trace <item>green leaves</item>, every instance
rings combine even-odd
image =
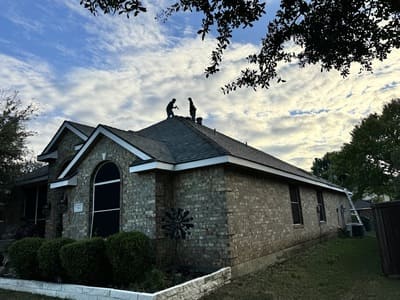
[[[92,13],[96,16],[99,9],[105,14],[116,14],[114,13],[122,14],[126,14],[129,19],[129,13],[133,13],[135,17],[140,13],[146,12],[148,10],[142,5],[142,1],[136,0],[81,0],[80,3],[82,5]]]
[[[23,171],[24,165],[24,156],[27,152],[26,145],[26,138],[34,134],[26,129],[25,124],[34,114],[35,110],[33,105],[22,107],[21,101],[18,96],[18,92],[8,93],[4,91],[0,91],[0,199],[6,199],[6,195],[9,195],[11,188],[14,183],[14,179]]]
[[[400,105],[400,99],[395,99],[384,106],[382,114],[371,114],[352,130],[351,134],[352,138],[350,143],[343,146],[341,151],[326,153],[322,159],[315,158],[312,169],[313,174],[331,181],[334,183],[344,186],[355,192],[355,198],[360,198],[364,193],[371,194],[382,195],[386,194],[394,198],[400,198]]]
[[[267,26],[265,36],[261,41],[260,51],[249,56],[248,61],[250,66],[241,72],[237,79],[222,88],[224,92],[228,93],[242,87],[263,88],[269,88],[271,80],[278,78],[277,82],[284,82],[278,73],[277,67],[279,62],[287,63],[296,60],[301,68],[312,63],[321,65],[321,71],[338,70],[343,77],[349,76],[350,66],[355,63],[359,64],[362,71],[372,71],[372,61],[376,59],[384,60],[393,48],[400,48],[400,0],[310,0],[281,0],[279,9],[274,18]],[[216,32],[217,47],[212,51],[210,65],[204,69],[206,77],[218,72],[223,59],[223,55],[231,41],[233,31],[239,28],[251,28],[255,22],[266,14],[266,3],[258,0],[178,0],[160,13],[159,18],[165,21],[169,16],[180,11],[187,12],[200,12],[202,16],[201,26],[197,32],[204,39],[211,31]],[[135,15],[147,11],[141,0],[81,0],[81,4],[95,15],[99,9],[105,13]],[[289,41],[302,48],[298,53],[293,53],[286,46]]]

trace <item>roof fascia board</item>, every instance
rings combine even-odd
[[[83,140],[85,141],[87,138],[87,136],[77,129],[70,124],[66,121],[64,121],[64,122],[62,125],[58,130],[50,142],[43,151],[42,153],[44,154],[45,153],[52,147],[61,135],[63,131],[67,128],[68,129],[79,137]]]
[[[92,134],[87,140],[77,153],[72,160],[63,171],[57,179],[63,179],[66,175],[79,160],[89,147],[93,143],[97,137],[101,134],[109,138],[124,148],[138,157],[143,160],[148,160],[152,158],[137,148],[127,142],[105,128],[99,125]]]
[[[77,184],[77,176],[74,176],[70,178],[65,180],[56,182],[50,183],[50,189],[54,189],[62,187],[71,186],[76,186]]]
[[[229,155],[221,156],[208,159],[178,164],[174,165],[157,162],[153,162],[149,163],[130,167],[129,170],[132,173],[141,172],[156,169],[166,170],[173,171],[180,171],[202,167],[222,164],[227,163],[231,163],[231,164],[245,167],[261,171],[283,177],[306,183],[317,186],[340,192],[345,192],[344,189],[339,188],[320,182],[279,170],[257,163],[246,160]]]
[[[33,183],[44,182],[48,180],[48,175],[44,175],[44,176],[37,177],[32,179],[29,179],[24,181],[16,182],[15,186],[21,186],[28,185]]]
[[[345,193],[345,190],[340,188],[329,185],[318,181],[309,179],[304,177],[279,170],[260,164],[243,159],[231,156],[229,156],[229,162],[233,164],[242,166],[262,171],[287,178],[317,186]]]
[[[37,159],[40,161],[45,161],[49,159],[57,159],[58,157],[58,152],[57,150],[43,155],[38,155]]]
[[[166,163],[158,162],[151,162],[149,163],[142,164],[140,165],[132,166],[129,168],[129,172],[132,173],[137,173],[145,171],[157,169],[159,170],[163,170],[174,171],[174,166],[175,165]]]

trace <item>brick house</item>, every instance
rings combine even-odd
[[[199,268],[216,268],[228,265],[232,266],[234,274],[246,273],[274,260],[288,249],[336,232],[348,219],[348,203],[343,189],[265,153],[233,139],[215,130],[182,117],[170,118],[138,131],[126,131],[103,125],[92,127],[68,121],[64,122],[37,159],[49,163],[41,174],[40,186],[47,182],[48,188],[41,191],[46,193],[47,202],[40,201],[39,188],[29,207],[25,198],[25,206],[36,210],[31,215],[36,217],[35,222],[43,221],[42,206],[47,210],[44,232],[47,237],[63,236],[79,239],[97,235],[106,236],[116,232],[139,230],[158,242],[160,256],[168,243],[161,229],[161,220],[167,208],[179,207],[189,211],[193,219],[194,227],[189,238],[182,243],[179,252],[183,261]],[[35,175],[31,174],[28,180],[23,179],[19,182],[20,188],[35,187]]]

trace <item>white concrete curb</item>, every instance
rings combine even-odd
[[[37,281],[33,281],[17,279],[0,278],[0,288],[8,290],[19,291],[61,298],[62,299],[85,300],[138,300],[195,300],[200,298],[218,288],[230,282],[231,276],[231,268],[227,267],[210,274],[155,293],[144,293],[113,289],[70,284],[61,284]]]

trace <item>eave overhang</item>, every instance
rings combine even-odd
[[[274,168],[254,162],[229,155],[224,155],[206,159],[189,162],[175,164],[153,161],[152,162],[134,165],[129,168],[130,173],[138,173],[153,170],[162,170],[174,172],[216,165],[227,164],[244,167],[289,179],[335,191],[345,193],[345,189],[314,180]]]
[[[51,183],[50,184],[50,189],[55,189],[63,187],[67,187],[76,186],[77,184],[77,177],[76,175],[68,179],[58,181]]]
[[[47,162],[54,160],[56,160],[58,158],[58,154],[57,150],[46,154],[38,155],[37,158],[38,161]]]

